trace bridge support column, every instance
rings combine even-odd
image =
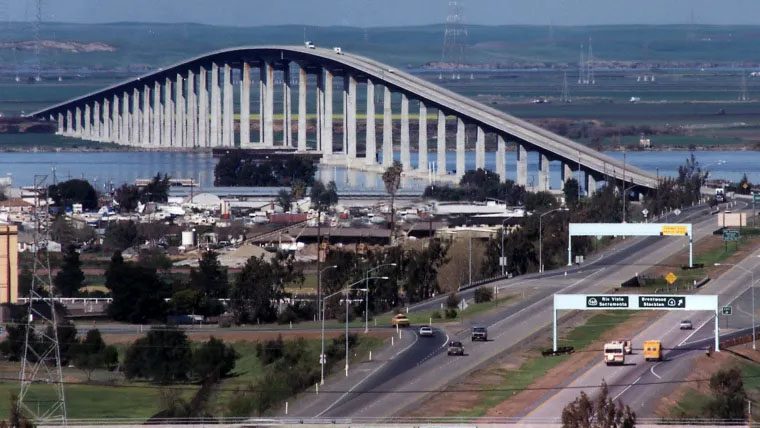
[[[87,104],[86,106],[85,104],[84,115],[84,127],[83,136],[86,140],[91,138],[91,108],[89,104]]]
[[[63,135],[64,131],[64,119],[63,114],[59,112],[57,115],[57,130],[56,134],[59,135]]]
[[[369,79],[367,80],[366,109],[366,124],[365,128],[366,132],[365,145],[365,165],[375,165],[376,163],[377,152],[376,143],[376,135],[375,98],[374,83]]]
[[[171,91],[172,84],[170,79],[166,78],[164,86],[163,115],[162,121],[163,123],[163,134],[161,144],[162,147],[170,147],[171,145],[172,134],[171,111],[171,100],[172,96]]]
[[[390,88],[384,85],[383,114],[383,146],[382,150],[383,154],[383,166],[386,167],[393,165],[393,145],[392,134],[393,130],[392,119],[392,112],[391,103],[392,101]]]
[[[250,143],[250,87],[251,81],[250,64],[243,62],[242,67],[240,93],[240,144],[240,148],[244,147]]]
[[[140,97],[140,93],[138,89],[134,87],[132,98],[131,128],[130,139],[130,145],[135,146],[140,146],[140,126],[141,122]]]
[[[234,146],[234,110],[233,97],[232,74],[232,70],[229,64],[225,64],[224,68],[223,83],[224,88],[223,118],[223,127],[222,146],[226,147],[230,147]]]
[[[161,90],[160,83],[156,81],[153,88],[153,96],[151,113],[152,125],[150,132],[150,146],[158,148],[161,144]]]
[[[101,134],[101,119],[100,106],[100,102],[96,101],[95,100],[93,108],[93,127],[92,138],[95,140],[100,141],[102,137]]]
[[[82,135],[82,113],[80,107],[76,107],[75,110],[73,135],[76,137],[81,137]]]
[[[333,152],[333,73],[327,69],[323,69],[323,77],[324,81],[323,90],[324,103],[323,118],[322,148],[323,156],[331,156]]]
[[[586,172],[585,170],[586,182],[586,195],[590,197],[596,192],[597,186],[596,178],[594,176],[592,172],[587,170]]]
[[[185,136],[186,142],[185,147],[192,148],[197,147],[197,98],[195,90],[195,75],[193,71],[188,71],[187,84],[187,107],[185,115]]]
[[[485,169],[485,134],[482,126],[477,126],[476,145],[476,169]]]
[[[437,163],[436,168],[439,176],[443,176],[447,175],[446,156],[446,116],[444,111],[439,108],[438,111],[437,136]]]
[[[183,91],[183,77],[178,73],[176,77],[175,93],[174,126],[174,145],[179,148],[183,148],[187,145],[183,134],[184,126],[184,119],[185,103]]]
[[[496,160],[495,164],[496,172],[499,176],[501,181],[504,182],[506,179],[506,170],[505,147],[505,143],[503,135],[497,135],[497,143]]]
[[[517,184],[523,186],[527,186],[527,150],[524,144],[518,143],[517,146],[517,161],[516,168],[517,172],[516,181]]]
[[[404,171],[411,171],[410,152],[409,121],[409,104],[408,97],[405,93],[401,93],[401,118],[400,141],[400,156],[402,165]]]
[[[356,96],[357,84],[356,79],[353,75],[347,74],[344,77],[344,99],[345,103],[344,128],[344,140],[346,144],[344,148],[347,158],[348,165],[356,158],[357,148],[357,137],[356,108],[357,94]]]
[[[120,121],[120,100],[118,95],[114,95],[113,97],[112,110],[111,108],[112,114],[111,127],[111,142],[118,144],[120,143],[120,132],[121,128]]]
[[[151,120],[150,97],[151,92],[150,88],[147,84],[143,86],[142,101],[142,121],[141,140],[141,144],[146,147],[150,147],[150,128]]]
[[[456,144],[456,173],[457,179],[461,179],[464,175],[466,171],[465,159],[466,149],[466,134],[465,123],[461,118],[457,117]]]
[[[305,152],[307,148],[307,122],[306,124],[307,114],[306,100],[307,92],[307,73],[302,63],[299,67],[299,87],[298,92],[299,96],[298,103],[298,135],[297,150],[300,152]]]
[[[262,85],[262,94],[260,98],[263,103],[260,110],[263,121],[263,141],[266,146],[274,146],[273,115],[274,81],[274,69],[271,63],[263,62],[260,70]]]
[[[73,131],[74,127],[73,122],[73,115],[71,110],[67,110],[66,113],[66,124],[65,131],[64,135],[69,136],[73,135]]]
[[[429,171],[428,158],[428,146],[427,123],[427,107],[424,102],[420,99],[419,106],[418,133],[419,137],[418,142],[418,170],[425,171],[425,172]]]
[[[563,160],[562,163],[562,172],[561,189],[564,190],[566,182],[570,179],[573,178],[573,172],[569,163]]]
[[[548,191],[550,187],[550,163],[547,154],[543,152],[539,152],[539,183],[538,183],[540,191]]]
[[[110,106],[111,102],[107,99],[104,99],[103,104],[103,138],[105,142],[112,142],[112,138],[113,126],[112,120],[113,114]]]
[[[321,151],[323,150],[324,116],[324,83],[323,70],[321,69],[316,72],[316,107],[317,113],[316,126],[316,130],[315,134],[316,138],[316,146],[317,150]]]
[[[211,112],[210,122],[209,147],[217,147],[221,144],[220,137],[221,131],[220,127],[221,123],[221,98],[219,82],[219,67],[216,63],[212,63],[211,78],[211,104],[210,108]]]
[[[283,147],[293,147],[292,136],[292,112],[291,99],[292,101],[291,92],[291,79],[290,64],[286,62],[283,72]]]
[[[130,113],[129,96],[127,92],[125,91],[122,96],[121,109],[122,112],[120,120],[121,129],[120,132],[120,143],[126,145],[130,143],[129,135],[130,135],[131,118]]]
[[[208,81],[207,72],[205,67],[200,67],[198,83],[198,129],[198,147],[209,147],[209,139],[208,130],[209,126]]]

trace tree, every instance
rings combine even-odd
[[[124,363],[125,376],[129,379],[139,378],[148,379],[154,382],[164,384],[187,380],[190,371],[192,354],[189,341],[185,333],[180,330],[169,327],[152,328],[145,337],[138,339],[128,348]]]
[[[60,270],[57,273],[53,280],[53,285],[60,296],[65,297],[74,297],[83,285],[85,278],[84,274],[81,269],[81,263],[77,249],[72,245],[68,245],[63,252],[63,258]]]
[[[536,211],[538,210],[543,211],[555,208],[558,204],[556,198],[550,193],[546,191],[540,191],[534,193],[530,192],[526,193],[524,202],[526,211]]]
[[[390,224],[392,237],[392,241],[395,241],[395,196],[400,186],[400,181],[403,170],[403,166],[399,161],[394,161],[393,164],[384,171],[382,178],[386,191],[391,197],[391,220]]]
[[[747,399],[747,395],[743,385],[742,374],[740,369],[736,368],[732,368],[727,370],[720,370],[713,375],[710,380],[710,386],[712,399],[707,406],[707,416],[713,418],[727,420],[739,420],[745,418],[745,406]]]
[[[232,370],[239,356],[232,346],[227,345],[221,340],[211,337],[208,341],[202,344],[193,352],[192,361],[192,370],[196,377],[202,380],[212,376],[219,378],[226,377]]]
[[[148,202],[156,202],[163,203],[167,202],[170,188],[170,177],[165,173],[162,178],[161,173],[157,173],[155,177],[144,187],[140,193],[140,199],[143,203]]]
[[[563,193],[564,193],[565,201],[568,206],[574,206],[578,201],[579,190],[580,186],[578,182],[575,178],[569,178],[565,183]]]
[[[32,285],[33,279],[33,275],[29,267],[25,265],[21,269],[18,275],[18,297],[28,297],[30,293]]]
[[[94,370],[102,368],[109,368],[115,366],[118,362],[118,351],[111,345],[106,345],[103,340],[100,331],[97,329],[88,330],[85,338],[72,350],[74,365],[85,373],[89,381]]]
[[[293,197],[290,191],[283,189],[279,191],[275,201],[278,205],[282,207],[284,211],[291,211],[293,201]]]
[[[48,195],[53,201],[55,206],[62,210],[76,203],[81,203],[84,210],[95,210],[98,206],[98,198],[97,193],[88,181],[80,179],[72,179],[48,187]]]
[[[476,289],[474,293],[474,299],[475,303],[484,303],[493,300],[494,295],[492,289],[484,286],[481,286]]]
[[[104,246],[110,250],[117,250],[121,251],[133,246],[136,242],[138,236],[137,225],[131,220],[127,222],[117,222],[109,224],[106,230],[104,238]]]
[[[303,275],[300,270],[296,270],[292,259],[279,252],[275,257],[267,261],[262,257],[250,257],[239,274],[232,290],[232,310],[238,323],[253,322],[274,322],[277,318],[276,302],[280,301],[284,294],[284,286],[289,283],[303,281]]]
[[[609,396],[607,384],[603,380],[600,392],[596,399],[592,401],[583,391],[580,396],[570,403],[563,409],[562,416],[562,428],[631,428],[635,427],[636,421],[636,414],[628,407],[621,404],[615,404]]]
[[[312,185],[310,193],[311,208],[317,210],[317,244],[321,246],[321,214],[329,210],[333,205],[337,204],[338,200],[337,187],[334,181],[330,181],[326,187],[321,181],[315,181]],[[317,265],[318,284],[321,284],[321,259],[318,252]],[[317,300],[321,302],[322,293],[322,289],[317,289]]]
[[[130,212],[136,209],[140,200],[140,192],[138,187],[134,185],[124,184],[116,189],[114,198],[119,207],[119,212]]]
[[[118,250],[113,256],[105,274],[106,279],[105,284],[110,291],[113,302],[109,307],[109,315],[116,320],[137,323],[163,318],[165,311],[164,297],[169,297],[168,287],[160,279],[154,269],[130,262],[125,262]]]
[[[150,248],[148,249],[141,249],[138,254],[138,263],[144,266],[160,271],[168,271],[172,265],[172,261],[164,251],[158,248]]]
[[[190,272],[190,277],[189,284],[191,288],[201,293],[204,297],[213,298],[225,298],[228,296],[229,286],[227,269],[221,265],[218,259],[218,253],[212,250],[209,250],[202,253],[198,268],[192,268]]]

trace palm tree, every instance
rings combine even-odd
[[[400,185],[400,178],[403,172],[403,166],[399,161],[395,161],[392,165],[385,170],[382,176],[386,191],[391,197],[391,220],[390,224],[391,228],[391,241],[394,242],[395,240],[395,197]]]

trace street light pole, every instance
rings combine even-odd
[[[365,299],[365,333],[368,333],[368,310],[369,290],[369,286],[368,281],[370,273],[383,267],[397,266],[397,263],[389,263],[387,264],[382,264],[370,269],[365,272],[365,282],[366,280],[365,286],[366,290]]]
[[[556,211],[566,211],[569,209],[562,207],[559,208],[556,208],[539,215],[539,272],[541,273],[543,272],[542,249],[542,217]]]
[[[324,361],[326,357],[325,354],[325,344],[324,340],[325,334],[325,321],[324,312],[323,301],[321,298],[318,302],[318,313],[320,314],[321,322],[321,352],[320,356],[321,374],[321,384],[324,384]],[[322,272],[328,269],[335,268],[339,267],[337,265],[333,265],[324,268],[318,272],[318,286],[321,291],[321,282]]]
[[[752,346],[753,350],[756,350],[756,338],[755,315],[755,311],[754,280],[754,271],[747,269],[740,265],[734,264],[719,263],[715,263],[715,266],[731,266],[739,268],[745,272],[750,273],[751,277],[751,285],[750,283],[751,290],[752,312],[752,335],[753,337],[752,342]]]
[[[502,268],[501,269],[502,276],[506,275],[505,271],[506,267],[506,264],[504,259],[505,255],[504,249],[505,227],[505,222],[509,220],[507,219],[506,219],[502,221],[502,226],[501,247],[501,255],[500,264]]]

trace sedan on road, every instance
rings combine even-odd
[[[690,330],[693,328],[692,323],[690,320],[684,320],[680,322],[680,329],[683,330]]]
[[[449,356],[454,355],[464,356],[464,349],[462,343],[458,341],[451,341],[448,345],[448,354]]]
[[[433,329],[429,326],[422,326],[419,331],[419,335],[423,337],[433,337],[434,333]]]

